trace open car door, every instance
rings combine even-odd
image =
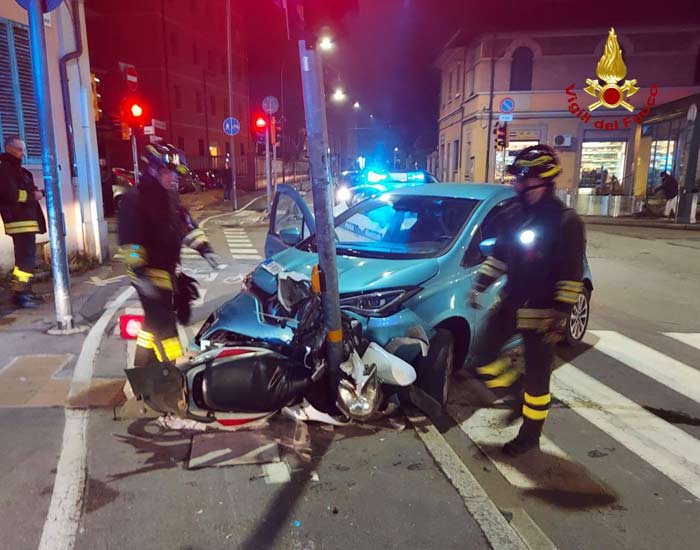
[[[290,186],[282,184],[278,186],[273,202],[270,214],[270,223],[265,245],[265,255],[267,259],[275,254],[287,248],[294,246],[311,235],[315,232],[315,222],[312,212],[298,191]]]

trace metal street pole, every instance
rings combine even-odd
[[[232,42],[232,17],[231,0],[227,0],[227,40],[228,62],[228,87],[229,103],[228,101],[229,112],[228,117],[234,116],[233,78],[233,65]],[[237,190],[236,158],[235,141],[234,136],[230,136],[229,139],[231,153],[229,161],[231,171],[232,185],[232,199],[234,211],[238,209]]]
[[[677,221],[683,223],[690,223],[696,221],[690,219],[692,206],[693,195],[691,191],[696,188],[696,183],[699,149],[700,151],[700,117],[695,109],[694,119],[689,121],[688,135],[690,134],[688,153],[686,165],[686,171],[682,189],[679,189],[679,195]]]
[[[42,147],[43,178],[46,193],[49,235],[51,255],[51,265],[58,330],[68,330],[73,328],[73,316],[70,289],[70,278],[65,239],[65,231],[60,186],[57,167],[55,138],[50,94],[46,52],[46,44],[42,6],[42,0],[30,0],[28,12],[30,35],[32,73],[36,96]]]
[[[278,178],[277,169],[277,144],[273,142],[272,147],[273,154],[272,175],[273,184],[274,190],[275,194],[277,190],[277,176]]]
[[[493,115],[494,90],[495,78],[495,63],[496,59],[495,54],[495,35],[492,35],[491,46],[491,64],[490,87],[489,97],[488,120],[487,138],[486,141],[487,145],[486,148],[484,182],[489,182],[490,166],[490,161],[491,143],[489,142],[492,131]]]
[[[269,215],[271,208],[271,177],[270,154],[270,126],[269,119],[265,129],[265,145],[266,149],[265,160],[266,182],[267,202],[267,211]]]
[[[329,173],[329,154],[325,96],[322,78],[323,74],[320,55],[316,50],[308,50],[305,41],[301,40],[299,44],[300,63],[305,111],[311,181],[316,228],[316,242],[318,254],[325,328],[329,379],[333,396],[337,390],[340,366],[342,359],[342,322],[339,297],[336,254],[334,238],[334,220],[332,207],[331,184]]]
[[[134,183],[138,186],[139,180],[138,151],[136,133],[136,128],[130,128],[131,134],[132,156],[134,168]]]

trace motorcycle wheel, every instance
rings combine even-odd
[[[417,376],[416,384],[424,391],[434,399],[444,408],[446,404],[451,383],[451,379],[454,368],[454,338],[452,333],[446,329],[438,328],[430,343],[429,351],[426,357],[419,357],[415,365]]]

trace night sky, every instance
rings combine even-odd
[[[363,106],[363,116],[373,113],[384,126],[391,127],[401,147],[433,147],[437,140],[437,119],[439,88],[439,75],[432,65],[441,49],[460,27],[469,37],[479,32],[558,28],[576,28],[700,22],[700,5],[697,0],[666,0],[654,3],[624,0],[607,4],[564,0],[497,0],[485,1],[463,0],[360,0],[360,14],[343,20],[336,50],[328,58],[329,71],[327,81],[330,90],[340,81],[352,100],[359,100]],[[289,128],[304,125],[296,44],[275,39],[284,35],[282,18],[278,18],[277,28],[272,21],[281,11],[271,7],[256,28],[254,18],[249,30],[259,47],[251,50],[251,98],[256,106],[266,93],[280,94],[280,59],[285,56],[285,100]],[[260,36],[271,33],[276,36],[262,45]],[[256,8],[258,15],[263,8]]]

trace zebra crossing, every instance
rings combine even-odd
[[[667,388],[700,406],[700,361],[692,366],[683,363],[672,356],[681,344],[700,351],[700,333],[662,333],[673,340],[676,348],[667,355],[618,332],[592,330],[586,338],[591,348],[555,369],[552,377],[551,390],[555,404],[550,413],[550,423],[572,412],[617,442],[628,451],[700,501],[700,438],[655,414],[639,403],[584,371],[585,358],[594,358],[593,353],[603,354],[626,369],[631,369],[647,378],[652,392],[655,385]],[[476,445],[512,487],[523,490],[534,489],[539,481],[523,473],[514,462],[500,453],[500,446],[517,433],[518,425],[508,425],[509,412],[500,400],[487,407],[470,410],[458,399],[453,399],[447,410],[459,427]],[[541,441],[541,452],[568,462],[577,462],[573,450],[560,447],[552,434],[558,430],[545,428],[545,434]],[[620,375],[625,376],[628,371],[621,371]]]
[[[245,229],[239,227],[223,228],[226,245],[233,259],[236,260],[261,261],[263,258],[251,240]],[[184,262],[195,262],[203,260],[198,252],[188,247],[181,248],[181,257]]]

